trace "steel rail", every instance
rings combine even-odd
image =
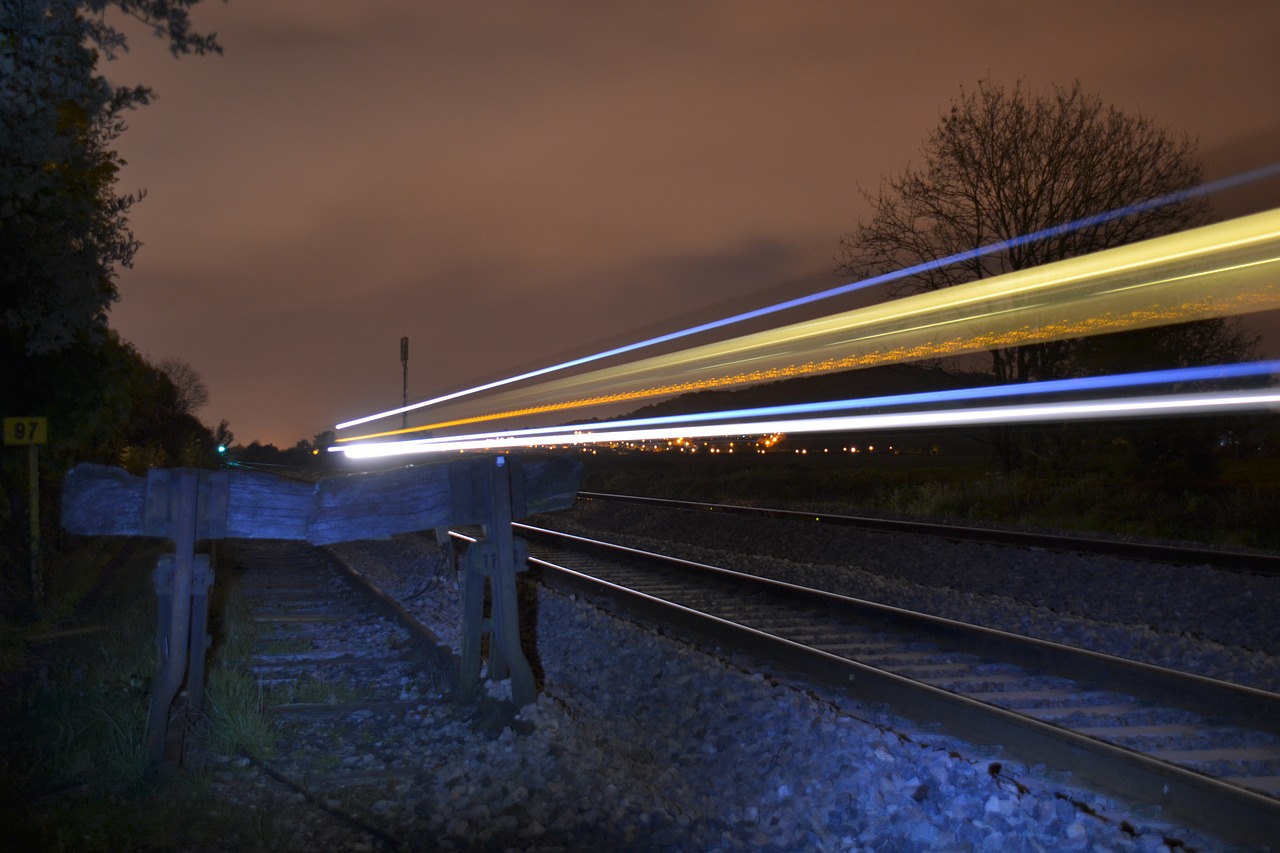
[[[673,626],[713,643],[730,645],[774,665],[830,686],[860,701],[884,703],[903,717],[939,724],[951,734],[974,742],[1000,745],[1024,761],[1069,769],[1080,780],[1127,798],[1160,806],[1164,814],[1232,841],[1249,844],[1272,844],[1280,835],[1280,800],[1123,747],[791,640],[707,612],[604,580],[531,553],[529,563],[555,582],[614,600],[624,610]],[[658,563],[684,572],[697,573],[775,596],[828,607],[838,604],[843,618],[903,632],[924,633],[975,654],[1018,663],[1094,685],[1194,710],[1232,717],[1273,733],[1280,724],[1280,696],[1184,673],[807,588],[517,523],[516,532],[532,544],[552,539],[594,552]]]
[[[845,526],[880,532],[915,534],[959,541],[970,541],[1060,551],[1094,554],[1184,565],[1209,565],[1216,568],[1265,574],[1280,574],[1280,555],[1222,550],[1041,533],[1008,529],[949,525],[937,523],[738,505],[586,491],[580,491],[579,499],[632,503],[694,511],[730,513]]]

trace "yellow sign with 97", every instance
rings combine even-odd
[[[46,417],[7,417],[3,419],[4,445],[38,445],[47,443],[48,430]]]

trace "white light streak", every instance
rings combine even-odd
[[[498,435],[492,433],[413,441],[381,442],[329,448],[355,459],[362,459],[424,453],[493,450],[542,446],[576,446],[600,443],[652,441],[679,438],[708,438],[782,433],[791,434],[852,432],[882,429],[932,428],[1009,423],[1089,420],[1215,413],[1280,408],[1280,391],[1236,391],[1198,394],[1097,399],[1093,400],[865,415],[704,424],[688,424],[658,427],[612,430],[520,431]]]

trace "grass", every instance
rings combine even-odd
[[[0,724],[5,728],[0,821],[31,849],[60,848],[65,827],[81,828],[95,838],[98,826],[111,833],[119,831],[118,822],[139,817],[132,807],[154,793],[146,781],[145,723],[156,665],[156,604],[150,576],[159,548],[154,542],[124,543],[86,539],[50,556],[46,578],[50,597],[38,620],[6,624],[5,689],[0,704]],[[69,849],[94,849],[92,842],[78,837]]]
[[[209,725],[205,736],[211,748],[219,754],[230,755],[245,752],[261,757],[269,756],[274,750],[276,734],[270,720],[263,711],[264,703],[264,692],[246,672],[226,666],[212,669],[209,675],[205,704]]]
[[[215,639],[205,701],[208,728],[206,734],[210,747],[219,753],[229,755],[245,752],[261,757],[269,756],[274,750],[276,732],[265,712],[267,698],[264,690],[248,669],[260,633],[236,587],[234,573],[224,570],[212,589],[211,604],[211,625]],[[234,554],[224,545],[224,562],[228,565],[234,564]]]
[[[261,654],[270,655],[277,655],[300,654],[312,650],[313,646],[311,641],[301,638],[284,638],[268,640],[260,643],[259,650]]]
[[[274,704],[339,704],[367,698],[367,694],[360,691],[350,685],[338,682],[329,682],[310,677],[306,677],[285,684],[275,685],[268,689],[268,700]]]
[[[164,546],[151,540],[77,540],[49,559],[49,600],[38,618],[0,624],[0,723],[6,736],[0,743],[0,821],[10,850],[78,850],[166,849],[176,845],[195,824],[206,825],[215,812],[229,827],[245,817],[222,814],[223,805],[209,793],[209,773],[195,766],[154,781],[150,776],[145,741],[147,717],[156,670],[156,599],[150,575]],[[215,753],[234,754],[243,748],[260,755],[270,754],[275,732],[262,710],[263,694],[246,668],[255,628],[228,581],[233,573],[219,570],[219,582],[214,585],[210,628],[216,636],[205,696],[205,716],[197,736]]]

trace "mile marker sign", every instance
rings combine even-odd
[[[47,443],[47,417],[8,417],[3,419],[4,445],[42,445]]]

